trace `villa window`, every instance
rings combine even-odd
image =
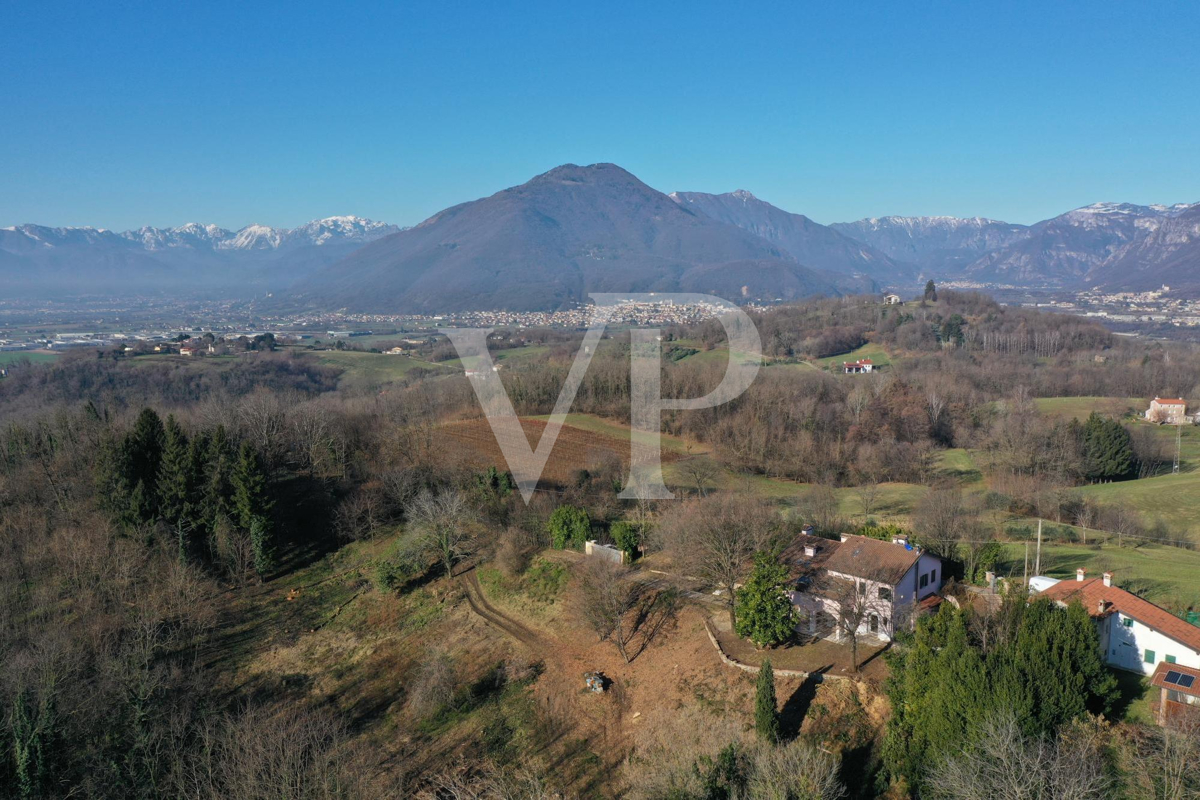
[[[929,575],[920,575],[920,581],[919,585],[922,589],[927,587],[929,582]]]
[[[878,591],[878,596],[880,600],[887,601],[891,602],[892,598],[892,592],[891,588],[887,587],[880,587]]]
[[[1155,651],[1148,649],[1144,651],[1144,663],[1149,664],[1154,664],[1156,661],[1156,655]]]
[[[1133,628],[1134,624],[1134,620],[1128,617],[1122,618],[1122,625],[1127,628]]]

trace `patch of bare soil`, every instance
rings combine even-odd
[[[566,425],[562,425],[542,475],[543,480],[564,485],[572,482],[580,469],[589,469],[608,463],[619,463],[624,467],[628,466],[630,455],[630,441]],[[494,432],[486,419],[474,419],[448,423],[436,428],[432,435],[433,443],[445,461],[475,468],[493,466],[503,469],[509,469]],[[521,424],[527,442],[514,445],[536,448],[547,427],[546,420],[522,419]],[[662,463],[667,463],[681,457],[677,453],[664,449],[661,456]]]

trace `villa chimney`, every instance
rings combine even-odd
[[[893,536],[892,541],[893,544],[901,545],[905,545],[908,543],[908,539],[907,535],[901,534],[897,534]]]
[[[1110,604],[1108,601],[1101,599],[1098,603],[1098,610],[1101,615],[1105,614],[1108,611]]]
[[[807,558],[811,558],[815,557],[817,550],[816,545],[812,544],[808,544],[804,546],[804,553]]]
[[[1103,572],[1103,585],[1107,587],[1112,587],[1112,577],[1113,577],[1111,572]]]
[[[844,543],[848,540],[848,535],[844,533],[840,535],[840,541]]]
[[[1082,568],[1078,568],[1076,572],[1076,581],[1081,582],[1085,580],[1086,569]]]

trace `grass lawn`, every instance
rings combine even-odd
[[[442,364],[437,364],[402,355],[394,355],[349,351],[331,351],[317,352],[317,359],[319,363],[341,368],[345,370],[341,378],[341,385],[362,388],[370,388],[402,379],[414,369],[419,368],[449,372],[449,368]]]
[[[59,353],[54,352],[25,350],[23,351],[6,351],[0,352],[0,366],[2,366],[27,360],[33,363],[46,363],[54,361],[60,357]]]
[[[952,448],[944,451],[941,455],[938,466],[938,471],[942,476],[956,480],[965,487],[982,481],[982,473],[971,452],[963,448]]]
[[[821,367],[835,371],[840,371],[843,362],[855,361],[863,359],[870,359],[875,367],[888,366],[892,363],[890,357],[881,345],[874,343],[869,343],[848,353],[817,359],[815,363]]]
[[[1167,545],[1145,544],[1138,547],[1119,547],[1114,544],[1089,545],[1049,543],[1043,542],[1042,573],[1051,577],[1074,580],[1076,569],[1081,567],[1094,577],[1106,571],[1113,571],[1116,584],[1170,610],[1180,610],[1200,603],[1200,552],[1182,549]],[[997,574],[1020,579],[1023,573],[1025,548],[1023,543],[1007,543],[1004,550]],[[1035,547],[1032,542],[1029,549],[1032,575]]]
[[[1080,492],[1102,503],[1122,503],[1138,511],[1146,522],[1160,520],[1180,534],[1186,532],[1194,537],[1200,530],[1200,470],[1189,464],[1190,471],[1137,480],[1094,485],[1081,487]]]
[[[1158,691],[1150,687],[1148,677],[1122,670],[1113,669],[1111,671],[1117,679],[1120,697],[1114,709],[1115,714],[1118,718],[1130,723],[1153,724],[1154,718],[1151,703]]]
[[[499,350],[493,353],[493,358],[497,363],[518,364],[535,360],[543,359],[550,353],[550,347],[546,345],[530,345],[528,346]]]
[[[1121,417],[1130,412],[1144,411],[1148,404],[1147,400],[1140,398],[1092,397],[1050,397],[1048,398],[1035,398],[1034,403],[1039,412],[1047,416],[1068,420],[1072,418],[1085,419],[1093,412],[1108,416]]]

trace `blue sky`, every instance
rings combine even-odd
[[[251,222],[292,226],[316,217],[349,213],[411,225],[446,206],[487,195],[563,163],[616,162],[659,190],[729,191],[740,188],[824,223],[888,214],[980,215],[1028,223],[1093,201],[1190,202],[1200,200],[1200,9],[1192,2],[1091,2],[1045,3],[604,3],[348,3],[245,5],[238,3],[5,3],[0,32],[0,226],[26,222],[123,228],[204,221],[235,228]]]

